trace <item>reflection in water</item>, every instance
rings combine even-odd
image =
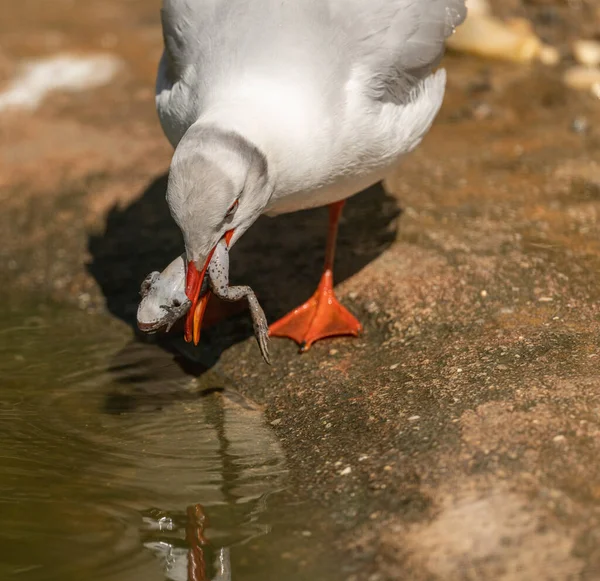
[[[146,456],[135,458],[136,477],[151,480],[158,470],[163,476],[161,486],[154,486],[157,491],[167,487],[171,493],[165,496],[182,495],[181,504],[196,494],[199,503],[187,506],[186,511],[169,509],[164,503],[172,507],[172,497],[164,501],[162,507],[142,511],[144,526],[142,540],[144,546],[161,559],[167,578],[176,581],[215,581],[231,579],[230,546],[242,543],[269,532],[269,526],[259,521],[260,514],[266,509],[266,496],[281,487],[285,471],[283,454],[272,432],[265,424],[261,414],[252,403],[224,387],[224,380],[213,375],[209,380],[212,388],[199,391],[196,383],[179,371],[180,367],[170,362],[170,355],[154,346],[133,342],[117,355],[111,368],[115,380],[121,383],[119,392],[113,391],[110,397],[126,403],[126,407],[154,412],[161,409],[160,418],[152,433],[146,428],[143,435],[146,442]],[[202,478],[193,467],[201,453]],[[179,402],[186,402],[184,416],[180,405],[171,406]],[[149,453],[153,458],[150,464],[145,460]],[[182,462],[186,466],[184,471],[179,470]],[[189,425],[185,418],[191,419],[193,425]],[[169,438],[163,436],[168,430]]]
[[[187,524],[185,532],[186,549],[179,547],[172,541],[165,540],[144,542],[144,546],[154,552],[163,562],[167,579],[174,581],[231,581],[230,549],[223,547],[219,549],[213,562],[214,572],[207,571],[207,563],[210,564],[210,559],[206,556],[211,554],[211,546],[204,534],[207,518],[200,504],[187,508]]]
[[[142,511],[144,524],[142,540],[144,546],[161,558],[167,578],[173,581],[215,581],[231,579],[231,572],[229,547],[268,533],[270,529],[268,525],[259,521],[261,513],[266,510],[266,496],[281,487],[281,479],[285,472],[282,453],[271,431],[265,426],[260,413],[243,400],[246,405],[242,405],[228,397],[225,391],[201,399],[205,415],[202,432],[185,430],[192,438],[192,446],[203,451],[203,465],[213,467],[210,472],[205,468],[204,483],[197,472],[192,470],[192,479],[188,480],[181,474],[177,475],[179,491],[177,496],[187,489],[190,494],[197,494],[198,503],[188,506],[185,511],[157,509]],[[165,458],[169,456],[189,461],[189,469],[194,466],[193,455],[188,455],[180,439],[174,438],[179,444],[179,450],[168,453],[156,442],[150,450],[155,461],[158,456]],[[146,462],[136,462],[138,478],[146,468]],[[175,486],[175,482],[166,477],[164,484]],[[164,461],[157,466],[163,474],[165,466]],[[170,466],[167,474],[174,474],[174,466]],[[150,470],[156,471],[156,464]]]
[[[311,525],[305,515],[279,514],[269,506],[283,487],[286,473],[282,448],[257,407],[234,392],[224,379],[212,371],[195,380],[184,374],[165,351],[151,345],[125,347],[115,360],[115,345],[122,341],[118,331],[107,326],[103,335],[94,320],[48,316],[24,326],[5,324],[0,335],[0,496],[0,578],[45,581],[92,579],[161,581],[165,579],[193,581],[224,581],[235,577],[236,561],[246,580],[254,576],[243,568],[258,555],[256,547],[265,555],[272,548],[261,541],[270,532],[273,518],[280,523],[299,517],[304,527]],[[293,535],[275,539],[296,549],[317,540],[292,538],[299,526],[289,525]],[[256,571],[257,578],[269,579],[268,570]],[[276,547],[272,553],[278,558],[285,551]],[[113,402],[127,402],[121,411]]]

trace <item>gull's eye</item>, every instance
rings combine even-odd
[[[236,211],[239,204],[239,202],[237,199],[231,206],[228,210],[225,217],[230,217],[234,215]]]

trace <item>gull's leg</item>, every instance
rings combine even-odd
[[[344,307],[338,302],[333,289],[333,267],[339,220],[345,201],[340,201],[329,206],[329,224],[324,269],[320,283],[316,291],[308,301],[271,325],[269,331],[271,336],[288,337],[299,343],[301,352],[307,351],[315,341],[328,337],[346,335],[358,336],[362,329],[360,322]]]
[[[227,246],[225,241],[221,240],[217,246],[210,264],[208,270],[210,281],[211,291],[220,299],[231,302],[238,301],[243,298],[247,299],[253,323],[256,338],[263,357],[268,364],[270,364],[269,349],[269,333],[266,318],[253,290],[248,286],[229,286],[229,256]]]

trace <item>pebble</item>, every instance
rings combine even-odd
[[[78,303],[80,307],[80,308],[84,308],[88,306],[90,304],[91,298],[90,294],[88,293],[81,293],[78,297]]]
[[[600,42],[592,40],[579,39],[573,43],[573,54],[576,60],[579,64],[594,67],[600,65]]]
[[[349,466],[340,471],[340,475],[344,476],[350,474],[352,471],[351,467]]]
[[[586,91],[590,91],[600,99],[600,68],[579,65],[571,68],[566,71],[563,76],[563,82],[569,87],[576,90]]]
[[[576,117],[573,121],[571,127],[572,131],[578,134],[582,134],[587,132],[589,128],[589,120],[585,117]]]
[[[421,418],[420,417],[419,415],[415,415],[408,418],[408,421],[412,422],[417,421]]]
[[[474,54],[487,58],[524,63],[539,59],[544,65],[552,66],[560,63],[560,52],[554,47],[545,45],[535,33],[531,24],[528,20],[520,19],[514,19],[510,22],[502,21],[486,11],[478,12],[472,12],[469,4],[469,15],[464,24],[457,29],[455,34],[448,39],[448,46],[455,51]]]

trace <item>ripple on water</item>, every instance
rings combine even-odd
[[[279,445],[257,408],[230,390],[221,377],[206,375],[200,384],[183,373],[170,354],[150,345],[130,344],[114,357],[114,338],[58,336],[60,329],[48,324],[5,331],[0,337],[0,371],[8,381],[3,383],[0,410],[0,509],[3,525],[0,534],[0,579],[17,574],[24,580],[102,578],[126,579],[126,570],[136,579],[165,579],[155,559],[175,565],[177,552],[187,554],[186,528],[189,524],[188,508],[200,504],[207,520],[204,533],[217,549],[266,533],[269,529],[260,519],[267,495],[281,489],[285,473],[284,458]],[[114,401],[127,403],[120,410]]]

